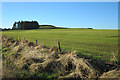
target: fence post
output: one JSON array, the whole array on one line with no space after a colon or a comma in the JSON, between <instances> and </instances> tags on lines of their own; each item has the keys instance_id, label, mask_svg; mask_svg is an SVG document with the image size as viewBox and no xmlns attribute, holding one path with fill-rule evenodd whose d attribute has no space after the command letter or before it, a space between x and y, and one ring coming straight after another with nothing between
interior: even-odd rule
<instances>
[{"instance_id":1,"label":"fence post","mask_svg":"<svg viewBox=\"0 0 120 80\"><path fill-rule=\"evenodd\" d=\"M37 45L37 40L35 40L36 42L36 47Z\"/></svg>"},{"instance_id":2,"label":"fence post","mask_svg":"<svg viewBox=\"0 0 120 80\"><path fill-rule=\"evenodd\" d=\"M59 51L61 52L60 44L59 40L58 43Z\"/></svg>"}]
</instances>

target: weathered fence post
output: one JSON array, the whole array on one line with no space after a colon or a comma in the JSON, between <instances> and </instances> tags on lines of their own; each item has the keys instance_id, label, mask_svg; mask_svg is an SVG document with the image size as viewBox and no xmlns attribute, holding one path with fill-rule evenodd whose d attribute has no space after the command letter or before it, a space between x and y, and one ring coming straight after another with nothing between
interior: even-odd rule
<instances>
[{"instance_id":1,"label":"weathered fence post","mask_svg":"<svg viewBox=\"0 0 120 80\"><path fill-rule=\"evenodd\" d=\"M36 47L37 45L37 40L35 40L36 42Z\"/></svg>"},{"instance_id":2,"label":"weathered fence post","mask_svg":"<svg viewBox=\"0 0 120 80\"><path fill-rule=\"evenodd\" d=\"M59 51L61 52L60 43L58 40Z\"/></svg>"}]
</instances>

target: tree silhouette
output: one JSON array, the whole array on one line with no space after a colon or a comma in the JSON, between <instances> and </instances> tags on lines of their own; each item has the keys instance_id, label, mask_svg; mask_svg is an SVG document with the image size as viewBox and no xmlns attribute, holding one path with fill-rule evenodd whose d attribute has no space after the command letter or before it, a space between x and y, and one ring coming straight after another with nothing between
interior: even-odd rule
<instances>
[{"instance_id":1,"label":"tree silhouette","mask_svg":"<svg viewBox=\"0 0 120 80\"><path fill-rule=\"evenodd\" d=\"M39 27L39 25L37 21L17 21L19 22L15 22L13 25L13 28L12 29L24 30L33 29L38 29Z\"/></svg>"}]
</instances>

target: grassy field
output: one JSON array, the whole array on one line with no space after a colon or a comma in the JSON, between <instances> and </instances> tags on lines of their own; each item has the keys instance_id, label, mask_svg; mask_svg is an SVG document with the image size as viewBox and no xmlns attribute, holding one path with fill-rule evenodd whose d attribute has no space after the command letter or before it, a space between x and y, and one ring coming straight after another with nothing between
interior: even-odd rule
<instances>
[{"instance_id":1,"label":"grassy field","mask_svg":"<svg viewBox=\"0 0 120 80\"><path fill-rule=\"evenodd\" d=\"M97 59L101 59L106 61L110 61L108 60L112 59L112 54L115 54L117 57L118 49L118 31L116 30L103 30L81 29L41 29L37 30L19 30L9 31L5 31L1 34L5 34L8 37L14 37L14 39L18 39L19 36L21 38L19 39L28 38L26 39L35 42L35 40L38 40L38 44L42 45L43 44L50 47L53 46L57 46L57 41L60 41L62 50L67 51L72 50L70 51L76 50L78 52L78 56L79 55L90 58Z\"/></svg>"}]
</instances>

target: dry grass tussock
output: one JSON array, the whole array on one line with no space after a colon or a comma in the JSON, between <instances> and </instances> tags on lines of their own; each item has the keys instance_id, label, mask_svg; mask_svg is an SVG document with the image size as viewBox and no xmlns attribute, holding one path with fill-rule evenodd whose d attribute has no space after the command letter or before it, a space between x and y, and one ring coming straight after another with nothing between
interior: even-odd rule
<instances>
[{"instance_id":1,"label":"dry grass tussock","mask_svg":"<svg viewBox=\"0 0 120 80\"><path fill-rule=\"evenodd\" d=\"M101 78L118 78L120 80L120 68L116 68L116 69L106 72L99 77Z\"/></svg>"},{"instance_id":2,"label":"dry grass tussock","mask_svg":"<svg viewBox=\"0 0 120 80\"><path fill-rule=\"evenodd\" d=\"M74 51L70 53L61 54L58 50L58 48L54 46L55 47L49 48L43 45L39 46L35 46L33 42L30 42L26 40L15 41L15 40L7 38L4 34L4 36L2 36L3 42L3 47L6 48L6 47L13 52L12 56L18 56L16 57L12 57L13 61L13 64L16 66L14 67L22 70L26 70L32 73L37 73L37 74L45 72L49 72L50 73L54 72L54 70L57 70L58 73L57 74L59 79L64 78L96 78L98 77L96 71L91 65L88 61L83 58L79 58L75 53L77 53ZM11 55L9 57L8 55L6 59L10 60Z\"/></svg>"}]
</instances>

